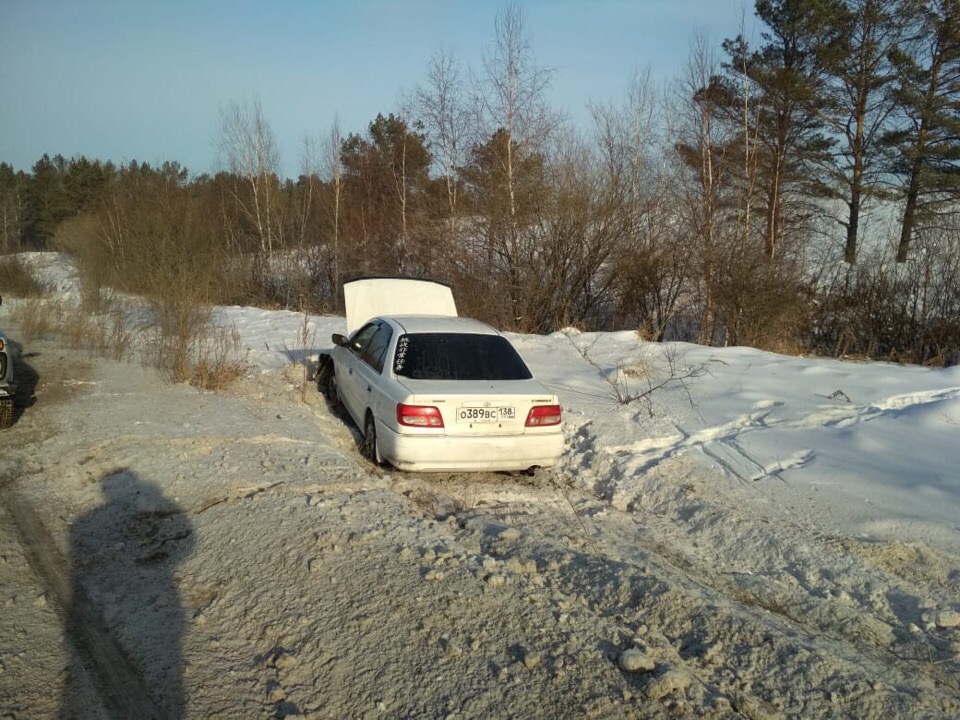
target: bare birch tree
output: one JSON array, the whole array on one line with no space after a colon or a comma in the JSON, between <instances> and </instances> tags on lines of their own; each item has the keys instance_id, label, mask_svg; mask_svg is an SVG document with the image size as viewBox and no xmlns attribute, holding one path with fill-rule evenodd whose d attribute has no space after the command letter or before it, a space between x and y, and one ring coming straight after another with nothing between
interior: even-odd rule
<instances>
[{"instance_id":1,"label":"bare birch tree","mask_svg":"<svg viewBox=\"0 0 960 720\"><path fill-rule=\"evenodd\" d=\"M537 159L558 119L547 107L545 96L552 75L551 71L536 64L521 8L513 1L496 17L494 46L491 54L484 58L482 75L477 84L475 100L478 124L489 141L487 154L498 166L495 173L487 173L488 178L498 177L502 186L498 191L506 199L505 218L487 218L487 242L495 246L487 250L501 257L506 266L505 286L509 294L509 322L520 328L531 319L524 318L522 277L524 273L521 258L531 256L535 238L524 218L530 219L530 207L520 207L525 197L528 203L537 194L520 191L524 181L520 176L522 168L540 164Z\"/></svg>"},{"instance_id":2,"label":"bare birch tree","mask_svg":"<svg viewBox=\"0 0 960 720\"><path fill-rule=\"evenodd\" d=\"M441 48L432 57L428 68L426 85L417 87L413 94L411 105L412 112L422 125L428 146L433 156L436 171L443 180L446 196L446 210L448 231L453 241L458 238L461 195L457 176L459 168L465 164L470 134L470 124L461 71L458 62L450 52Z\"/></svg>"},{"instance_id":3,"label":"bare birch tree","mask_svg":"<svg viewBox=\"0 0 960 720\"><path fill-rule=\"evenodd\" d=\"M679 167L682 186L681 194L690 231L696 243L701 291L699 343L711 344L717 329L717 267L719 250L722 183L725 169L725 151L732 139L717 116L721 100L716 82L719 65L705 34L699 31L692 40L690 58L680 81L676 112L677 122L671 129L681 161Z\"/></svg>"},{"instance_id":4,"label":"bare birch tree","mask_svg":"<svg viewBox=\"0 0 960 720\"><path fill-rule=\"evenodd\" d=\"M334 305L339 308L340 268L340 234L342 191L342 160L341 155L343 140L339 123L339 119L335 117L328 136L325 158L325 173L331 189L330 198L330 256L331 264L330 281Z\"/></svg>"},{"instance_id":5,"label":"bare birch tree","mask_svg":"<svg viewBox=\"0 0 960 720\"><path fill-rule=\"evenodd\" d=\"M302 184L298 215L297 229L298 233L298 245L302 250L307 244L307 236L314 200L318 190L316 186L320 171L319 144L317 137L308 135L304 137L302 146L301 167L301 184Z\"/></svg>"},{"instance_id":6,"label":"bare birch tree","mask_svg":"<svg viewBox=\"0 0 960 720\"><path fill-rule=\"evenodd\" d=\"M515 191L515 149L537 148L543 144L556 120L545 102L545 92L551 81L552 71L536 64L532 55L531 43L521 6L513 1L496 17L494 52L483 60L485 91L478 94L480 115L484 125L491 133L502 128L508 136L505 170L510 200L510 215L514 218L517 213Z\"/></svg>"},{"instance_id":7,"label":"bare birch tree","mask_svg":"<svg viewBox=\"0 0 960 720\"><path fill-rule=\"evenodd\" d=\"M676 308L686 281L690 254L678 248L675 237L677 224L672 217L674 204L670 196L663 166L662 127L658 127L657 118L662 116L663 105L647 71L634 74L622 104L595 105L591 107L602 174L601 203L615 237L611 239L613 281L617 298L615 310L617 321L634 324L649 338L662 339Z\"/></svg>"},{"instance_id":8,"label":"bare birch tree","mask_svg":"<svg viewBox=\"0 0 960 720\"><path fill-rule=\"evenodd\" d=\"M263 113L259 100L255 99L244 103L232 102L221 109L217 146L222 166L241 181L233 188L233 198L243 215L253 226L260 251L269 258L280 241L282 225L276 215L274 204L280 158L272 131Z\"/></svg>"}]
</instances>

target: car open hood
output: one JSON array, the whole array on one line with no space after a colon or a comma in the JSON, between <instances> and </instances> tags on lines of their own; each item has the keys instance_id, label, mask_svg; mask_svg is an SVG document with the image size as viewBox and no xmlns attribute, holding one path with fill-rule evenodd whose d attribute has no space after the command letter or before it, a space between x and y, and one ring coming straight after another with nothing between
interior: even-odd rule
<instances>
[{"instance_id":1,"label":"car open hood","mask_svg":"<svg viewBox=\"0 0 960 720\"><path fill-rule=\"evenodd\" d=\"M343 287L348 336L373 317L384 315L412 315L416 314L449 316L457 317L457 310L450 286L434 281L403 278L364 278L344 283Z\"/></svg>"}]
</instances>

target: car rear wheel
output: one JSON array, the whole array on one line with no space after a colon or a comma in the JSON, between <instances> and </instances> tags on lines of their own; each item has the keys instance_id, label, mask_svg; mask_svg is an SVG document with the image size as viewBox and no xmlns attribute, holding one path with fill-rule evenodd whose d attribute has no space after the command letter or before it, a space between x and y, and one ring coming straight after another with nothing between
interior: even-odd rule
<instances>
[{"instance_id":1,"label":"car rear wheel","mask_svg":"<svg viewBox=\"0 0 960 720\"><path fill-rule=\"evenodd\" d=\"M376 423L372 413L368 412L365 420L364 435L361 447L361 451L362 455L375 465L379 466L383 464L383 460L380 454L376 433Z\"/></svg>"}]
</instances>

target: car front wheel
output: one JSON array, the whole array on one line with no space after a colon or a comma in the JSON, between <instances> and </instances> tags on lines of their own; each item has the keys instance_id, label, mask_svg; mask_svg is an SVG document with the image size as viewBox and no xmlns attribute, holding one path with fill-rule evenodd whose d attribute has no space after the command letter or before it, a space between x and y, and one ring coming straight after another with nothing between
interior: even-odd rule
<instances>
[{"instance_id":1,"label":"car front wheel","mask_svg":"<svg viewBox=\"0 0 960 720\"><path fill-rule=\"evenodd\" d=\"M0 398L0 429L5 429L11 427L13 423L14 411L14 403L13 398Z\"/></svg>"},{"instance_id":2,"label":"car front wheel","mask_svg":"<svg viewBox=\"0 0 960 720\"><path fill-rule=\"evenodd\" d=\"M326 379L326 390L325 395L331 407L335 410L342 408L342 403L339 396L335 371L330 371Z\"/></svg>"}]
</instances>

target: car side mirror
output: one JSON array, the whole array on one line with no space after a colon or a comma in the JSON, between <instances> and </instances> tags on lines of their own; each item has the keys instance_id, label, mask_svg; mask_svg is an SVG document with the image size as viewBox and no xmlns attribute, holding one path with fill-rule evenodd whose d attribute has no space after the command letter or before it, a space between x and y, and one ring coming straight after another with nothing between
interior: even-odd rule
<instances>
[{"instance_id":1,"label":"car side mirror","mask_svg":"<svg viewBox=\"0 0 960 720\"><path fill-rule=\"evenodd\" d=\"M343 335L339 333L334 333L332 336L332 340L335 345L342 347L346 347L348 343L348 338Z\"/></svg>"}]
</instances>

